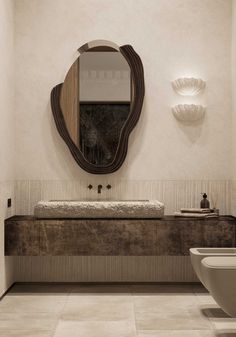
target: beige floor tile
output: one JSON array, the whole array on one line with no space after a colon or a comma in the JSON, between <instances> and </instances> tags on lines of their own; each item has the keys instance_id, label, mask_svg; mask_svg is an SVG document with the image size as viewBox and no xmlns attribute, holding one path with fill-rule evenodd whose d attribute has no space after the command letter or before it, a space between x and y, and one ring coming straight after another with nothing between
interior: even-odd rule
<instances>
[{"instance_id":1,"label":"beige floor tile","mask_svg":"<svg viewBox=\"0 0 236 337\"><path fill-rule=\"evenodd\" d=\"M187 330L191 329L196 330L204 329L209 330L213 328L207 317L200 309L198 301L193 293L179 294L173 293L175 294L165 294L158 296L134 296L134 304L137 328L140 330L179 330Z\"/></svg>"},{"instance_id":2,"label":"beige floor tile","mask_svg":"<svg viewBox=\"0 0 236 337\"><path fill-rule=\"evenodd\" d=\"M229 316L227 317L223 317L223 313L221 318L209 318L212 325L215 330L222 330L231 329L236 330L236 318L230 318ZM228 337L232 337L231 335Z\"/></svg>"},{"instance_id":3,"label":"beige floor tile","mask_svg":"<svg viewBox=\"0 0 236 337\"><path fill-rule=\"evenodd\" d=\"M137 337L215 337L215 335L214 331L210 330L164 330L155 330L157 331L151 330L153 331L138 331L137 333Z\"/></svg>"},{"instance_id":4,"label":"beige floor tile","mask_svg":"<svg viewBox=\"0 0 236 337\"><path fill-rule=\"evenodd\" d=\"M13 287L9 293L0 301L0 337L114 337L236 337L236 318L231 318L224 313L205 289L200 285L135 285L131 286L107 285L88 285L74 284L70 285L38 284L20 284ZM135 319L138 331L136 335L135 324Z\"/></svg>"},{"instance_id":5,"label":"beige floor tile","mask_svg":"<svg viewBox=\"0 0 236 337\"><path fill-rule=\"evenodd\" d=\"M35 313L0 313L0 332L1 330L0 336L2 337L2 335L3 331L20 330L46 331L49 331L54 330L58 322L58 316L52 314L48 315L49 314Z\"/></svg>"},{"instance_id":6,"label":"beige floor tile","mask_svg":"<svg viewBox=\"0 0 236 337\"><path fill-rule=\"evenodd\" d=\"M111 321L98 321L82 322L60 321L57 327L54 337L113 337L136 337L135 325L133 321L121 321L117 322Z\"/></svg>"},{"instance_id":7,"label":"beige floor tile","mask_svg":"<svg viewBox=\"0 0 236 337\"><path fill-rule=\"evenodd\" d=\"M223 330L219 330L215 331L215 335L213 336L218 337L236 337L236 329L227 329Z\"/></svg>"},{"instance_id":8,"label":"beige floor tile","mask_svg":"<svg viewBox=\"0 0 236 337\"><path fill-rule=\"evenodd\" d=\"M57 313L61 312L63 308L68 297L68 295L63 296L59 295L50 295L50 296L42 294L29 294L31 295L25 294L10 295L12 296L5 296L0 302L0 313L24 312L25 313L29 312L32 313Z\"/></svg>"},{"instance_id":9,"label":"beige floor tile","mask_svg":"<svg viewBox=\"0 0 236 337\"><path fill-rule=\"evenodd\" d=\"M70 296L65 306L61 315L61 318L65 320L94 320L92 321L101 320L109 320L113 321L118 320L134 320L133 299L131 296L98 296Z\"/></svg>"},{"instance_id":10,"label":"beige floor tile","mask_svg":"<svg viewBox=\"0 0 236 337\"><path fill-rule=\"evenodd\" d=\"M136 318L136 325L138 330L190 330L188 329L197 330L211 330L212 326L208 319L204 318L199 315L195 315L181 309L179 311L169 312L164 312L160 311L159 313L151 312L139 312L135 314Z\"/></svg>"},{"instance_id":11,"label":"beige floor tile","mask_svg":"<svg viewBox=\"0 0 236 337\"><path fill-rule=\"evenodd\" d=\"M136 312L159 312L172 311L176 310L178 311L182 309L186 309L186 307L197 307L199 303L197 300L195 295L191 294L179 294L181 295L172 294L164 295L165 294L158 296L159 295L153 296L154 295L148 296L134 296L134 307Z\"/></svg>"},{"instance_id":12,"label":"beige floor tile","mask_svg":"<svg viewBox=\"0 0 236 337\"><path fill-rule=\"evenodd\" d=\"M42 331L36 330L38 331L28 330L13 330L1 331L0 329L0 336L3 337L53 337L54 332L52 331Z\"/></svg>"},{"instance_id":13,"label":"beige floor tile","mask_svg":"<svg viewBox=\"0 0 236 337\"><path fill-rule=\"evenodd\" d=\"M200 294L202 295L198 294L197 293L196 298L200 304L212 306L211 305L214 307L216 305L217 305L215 301L212 296L208 293L204 293L206 294Z\"/></svg>"}]
</instances>

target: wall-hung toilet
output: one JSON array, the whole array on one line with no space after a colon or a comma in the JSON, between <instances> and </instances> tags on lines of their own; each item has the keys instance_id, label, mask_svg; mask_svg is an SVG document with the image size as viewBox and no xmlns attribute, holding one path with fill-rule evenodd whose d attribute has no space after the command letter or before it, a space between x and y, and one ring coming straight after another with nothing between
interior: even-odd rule
<instances>
[{"instance_id":1,"label":"wall-hung toilet","mask_svg":"<svg viewBox=\"0 0 236 337\"><path fill-rule=\"evenodd\" d=\"M204 281L202 275L201 267L201 263L202 259L212 256L212 257L223 256L235 256L236 258L236 248L190 248L190 252L191 262L194 270L199 279L208 290L207 286Z\"/></svg>"},{"instance_id":2,"label":"wall-hung toilet","mask_svg":"<svg viewBox=\"0 0 236 337\"><path fill-rule=\"evenodd\" d=\"M212 296L221 308L229 315L236 318L236 257L228 256L222 256L212 257L213 256L202 259L201 264L201 273L204 283Z\"/></svg>"}]
</instances>

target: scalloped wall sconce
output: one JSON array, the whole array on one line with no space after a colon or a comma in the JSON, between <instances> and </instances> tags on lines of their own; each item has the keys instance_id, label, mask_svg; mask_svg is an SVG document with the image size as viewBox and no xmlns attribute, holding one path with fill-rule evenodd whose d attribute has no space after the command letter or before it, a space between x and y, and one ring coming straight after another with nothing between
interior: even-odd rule
<instances>
[{"instance_id":1,"label":"scalloped wall sconce","mask_svg":"<svg viewBox=\"0 0 236 337\"><path fill-rule=\"evenodd\" d=\"M172 86L175 91L179 94L185 96L193 96L198 94L205 89L206 83L202 79L198 78L179 78L173 81L172 82Z\"/></svg>"},{"instance_id":2,"label":"scalloped wall sconce","mask_svg":"<svg viewBox=\"0 0 236 337\"><path fill-rule=\"evenodd\" d=\"M206 108L201 105L189 104L180 104L173 107L172 106L172 111L174 115L179 121L186 122L194 122L203 119L203 118L205 114Z\"/></svg>"}]
</instances>

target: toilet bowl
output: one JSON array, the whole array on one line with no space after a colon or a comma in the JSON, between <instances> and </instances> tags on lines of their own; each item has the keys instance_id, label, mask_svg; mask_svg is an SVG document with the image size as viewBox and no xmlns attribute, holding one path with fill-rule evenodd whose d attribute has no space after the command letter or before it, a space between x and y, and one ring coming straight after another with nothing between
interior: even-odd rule
<instances>
[{"instance_id":1,"label":"toilet bowl","mask_svg":"<svg viewBox=\"0 0 236 337\"><path fill-rule=\"evenodd\" d=\"M204 283L209 291L211 295L217 303L226 313L232 317L236 317L236 257L228 256L222 256L212 257L213 256L202 259L201 264L201 273Z\"/></svg>"},{"instance_id":2,"label":"toilet bowl","mask_svg":"<svg viewBox=\"0 0 236 337\"><path fill-rule=\"evenodd\" d=\"M201 273L201 263L202 259L207 257L214 256L235 256L236 258L236 248L190 248L190 252L191 262L194 270L199 279L206 288L208 288L207 287L203 280Z\"/></svg>"}]
</instances>

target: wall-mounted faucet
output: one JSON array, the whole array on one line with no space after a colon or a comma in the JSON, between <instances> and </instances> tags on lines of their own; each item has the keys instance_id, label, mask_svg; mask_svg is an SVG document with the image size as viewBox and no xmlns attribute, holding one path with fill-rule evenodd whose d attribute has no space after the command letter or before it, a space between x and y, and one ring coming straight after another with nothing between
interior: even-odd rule
<instances>
[{"instance_id":1,"label":"wall-mounted faucet","mask_svg":"<svg viewBox=\"0 0 236 337\"><path fill-rule=\"evenodd\" d=\"M100 183L97 188L98 194L101 194L101 191L103 187ZM93 185L89 184L87 187L89 190L93 189ZM109 183L106 187L109 191L112 187Z\"/></svg>"},{"instance_id":2,"label":"wall-mounted faucet","mask_svg":"<svg viewBox=\"0 0 236 337\"><path fill-rule=\"evenodd\" d=\"M100 194L103 186L100 184L98 186L98 194Z\"/></svg>"}]
</instances>

